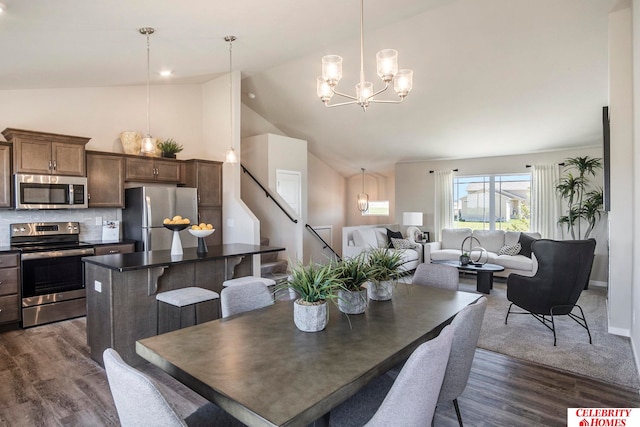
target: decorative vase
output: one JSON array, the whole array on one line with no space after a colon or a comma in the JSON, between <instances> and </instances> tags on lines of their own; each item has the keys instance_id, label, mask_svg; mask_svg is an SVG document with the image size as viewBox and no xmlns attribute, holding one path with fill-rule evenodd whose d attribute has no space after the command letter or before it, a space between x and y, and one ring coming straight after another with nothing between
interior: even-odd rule
<instances>
[{"instance_id":1,"label":"decorative vase","mask_svg":"<svg viewBox=\"0 0 640 427\"><path fill-rule=\"evenodd\" d=\"M382 301L386 301L392 299L393 287L393 281L389 280L376 282L374 281L368 282L367 289L367 293L369 298L373 300Z\"/></svg>"},{"instance_id":2,"label":"decorative vase","mask_svg":"<svg viewBox=\"0 0 640 427\"><path fill-rule=\"evenodd\" d=\"M317 332L323 330L326 326L328 322L328 309L326 301L324 301L317 303L306 303L301 299L299 299L294 302L294 323L298 329L304 332Z\"/></svg>"},{"instance_id":3,"label":"decorative vase","mask_svg":"<svg viewBox=\"0 0 640 427\"><path fill-rule=\"evenodd\" d=\"M470 259L468 255L461 255L459 259L460 263L460 265L465 266L469 264L470 263Z\"/></svg>"},{"instance_id":4,"label":"decorative vase","mask_svg":"<svg viewBox=\"0 0 640 427\"><path fill-rule=\"evenodd\" d=\"M136 155L140 154L141 142L142 137L140 133L133 131L126 131L120 133L120 138L124 154L129 154Z\"/></svg>"},{"instance_id":5,"label":"decorative vase","mask_svg":"<svg viewBox=\"0 0 640 427\"><path fill-rule=\"evenodd\" d=\"M367 305L367 291L368 290L364 289L360 291L351 291L339 290L337 296L338 300L337 304L340 311L346 314L359 314L364 313Z\"/></svg>"}]
</instances>

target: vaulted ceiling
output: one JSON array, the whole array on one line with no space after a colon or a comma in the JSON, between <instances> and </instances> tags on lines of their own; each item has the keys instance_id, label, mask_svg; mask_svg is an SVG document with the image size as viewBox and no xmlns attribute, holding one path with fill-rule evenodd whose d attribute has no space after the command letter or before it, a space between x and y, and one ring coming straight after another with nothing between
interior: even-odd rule
<instances>
[{"instance_id":1,"label":"vaulted ceiling","mask_svg":"<svg viewBox=\"0 0 640 427\"><path fill-rule=\"evenodd\" d=\"M618 0L366 0L364 6L365 76L380 88L375 68L375 53L382 48L397 48L401 67L414 69L414 89L402 105L373 104L366 112L354 105L326 109L316 96L316 78L320 73L320 57L331 52L344 57L342 91L352 93L359 76L359 0L285 0L277 1L239 0L225 3L207 0L124 0L102 1L70 0L2 0L8 8L0 18L0 90L131 85L146 83L146 43L138 28L151 25L157 31L151 38L152 84L201 83L228 71L228 46L223 39L226 35L238 36L233 48L234 69L242 70L243 102L290 136L307 140L310 151L346 176L359 173L360 167L386 173L397 162L435 159L498 156L601 144L601 109L608 100L607 49L608 14ZM161 69L172 69L174 76L164 81L158 74Z\"/></svg>"}]
</instances>

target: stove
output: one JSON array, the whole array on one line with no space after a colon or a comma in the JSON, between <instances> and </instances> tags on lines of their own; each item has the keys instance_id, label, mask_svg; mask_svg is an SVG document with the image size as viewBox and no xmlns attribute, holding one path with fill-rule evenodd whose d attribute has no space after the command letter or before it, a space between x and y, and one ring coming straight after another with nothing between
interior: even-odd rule
<instances>
[{"instance_id":1,"label":"stove","mask_svg":"<svg viewBox=\"0 0 640 427\"><path fill-rule=\"evenodd\" d=\"M10 245L21 250L22 327L28 327L86 315L86 303L82 257L94 255L93 246L79 241L79 224L75 222L39 222L11 224L10 228L11 232Z\"/></svg>"}]
</instances>

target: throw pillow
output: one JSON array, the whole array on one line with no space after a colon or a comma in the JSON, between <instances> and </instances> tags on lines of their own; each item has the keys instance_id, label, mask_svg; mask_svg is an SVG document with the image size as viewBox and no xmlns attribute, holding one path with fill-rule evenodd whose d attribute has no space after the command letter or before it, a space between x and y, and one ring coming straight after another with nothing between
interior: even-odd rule
<instances>
[{"instance_id":1,"label":"throw pillow","mask_svg":"<svg viewBox=\"0 0 640 427\"><path fill-rule=\"evenodd\" d=\"M389 239L392 241L393 248L398 249L411 249L414 247L412 242L411 242L407 239L401 239L393 237Z\"/></svg>"},{"instance_id":2,"label":"throw pillow","mask_svg":"<svg viewBox=\"0 0 640 427\"><path fill-rule=\"evenodd\" d=\"M500 248L497 254L500 255L509 255L511 256L519 254L521 250L521 246L520 242L510 246L506 245Z\"/></svg>"},{"instance_id":3,"label":"throw pillow","mask_svg":"<svg viewBox=\"0 0 640 427\"><path fill-rule=\"evenodd\" d=\"M520 254L525 256L529 258L531 258L531 245L536 239L524 233L521 233L519 238L519 242L518 242L521 246Z\"/></svg>"},{"instance_id":4,"label":"throw pillow","mask_svg":"<svg viewBox=\"0 0 640 427\"><path fill-rule=\"evenodd\" d=\"M392 238L401 239L403 238L402 233L398 231L398 232L387 229L388 246L389 248L393 248L394 247L391 240Z\"/></svg>"}]
</instances>

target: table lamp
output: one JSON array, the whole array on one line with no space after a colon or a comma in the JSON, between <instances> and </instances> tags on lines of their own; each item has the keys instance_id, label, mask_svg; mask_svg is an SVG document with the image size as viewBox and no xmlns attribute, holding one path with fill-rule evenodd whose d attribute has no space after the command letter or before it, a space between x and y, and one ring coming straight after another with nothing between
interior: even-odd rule
<instances>
[{"instance_id":1,"label":"table lamp","mask_svg":"<svg viewBox=\"0 0 640 427\"><path fill-rule=\"evenodd\" d=\"M408 226L421 227L423 224L423 212L403 212L403 225ZM422 240L422 232L418 229L419 235L414 236L414 240Z\"/></svg>"}]
</instances>

